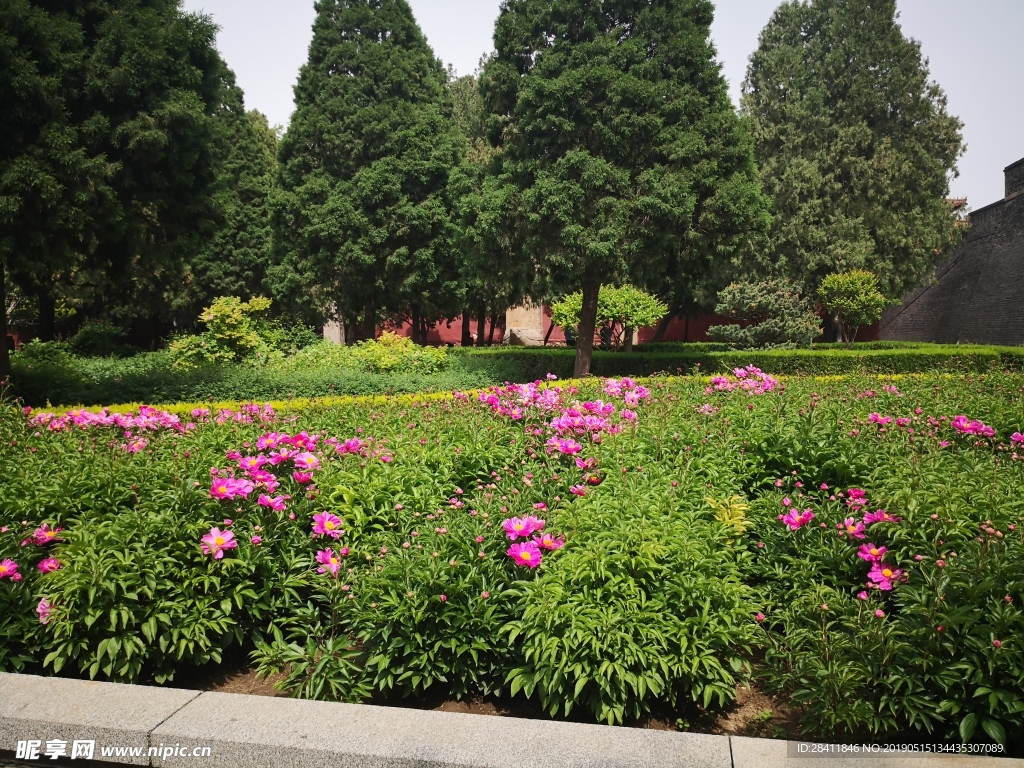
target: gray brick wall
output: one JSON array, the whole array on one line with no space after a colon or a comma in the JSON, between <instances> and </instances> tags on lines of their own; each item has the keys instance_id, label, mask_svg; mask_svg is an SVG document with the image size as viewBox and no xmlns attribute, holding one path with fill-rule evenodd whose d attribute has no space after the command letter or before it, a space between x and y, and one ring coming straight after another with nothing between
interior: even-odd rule
<instances>
[{"instance_id":1,"label":"gray brick wall","mask_svg":"<svg viewBox=\"0 0 1024 768\"><path fill-rule=\"evenodd\" d=\"M1024 159L1022 159L1004 169L1005 187L1005 197L1007 198L1024 191Z\"/></svg>"},{"instance_id":2,"label":"gray brick wall","mask_svg":"<svg viewBox=\"0 0 1024 768\"><path fill-rule=\"evenodd\" d=\"M985 207L971 214L971 228L951 258L936 269L934 281L905 296L902 306L887 310L882 319L880 333L882 339L947 343L976 343L1024 346L1024 193ZM1008 196L1013 183L1024 191L1024 159L1007 169L1006 181Z\"/></svg>"}]
</instances>

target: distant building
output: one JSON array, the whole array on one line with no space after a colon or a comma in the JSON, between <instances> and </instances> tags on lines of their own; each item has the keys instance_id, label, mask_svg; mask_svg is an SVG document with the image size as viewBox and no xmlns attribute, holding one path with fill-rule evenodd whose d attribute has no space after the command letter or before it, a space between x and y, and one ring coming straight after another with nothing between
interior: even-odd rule
<instances>
[{"instance_id":1,"label":"distant building","mask_svg":"<svg viewBox=\"0 0 1024 768\"><path fill-rule=\"evenodd\" d=\"M901 306L885 311L880 326L880 337L885 340L915 341L949 343L975 343L1019 346L1024 345L1024 158L1004 169L1005 179L1004 199L970 213L970 227L961 244L947 261L936 268L933 281L907 295Z\"/></svg>"}]
</instances>

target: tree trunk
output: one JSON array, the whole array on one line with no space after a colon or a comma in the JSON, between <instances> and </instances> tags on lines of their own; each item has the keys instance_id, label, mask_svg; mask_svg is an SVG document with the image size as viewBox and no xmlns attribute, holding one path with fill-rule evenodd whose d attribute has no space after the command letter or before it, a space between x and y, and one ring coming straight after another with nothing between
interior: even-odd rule
<instances>
[{"instance_id":1,"label":"tree trunk","mask_svg":"<svg viewBox=\"0 0 1024 768\"><path fill-rule=\"evenodd\" d=\"M462 333L461 346L466 347L472 346L473 343L471 329L472 319L468 308L462 312Z\"/></svg>"},{"instance_id":2,"label":"tree trunk","mask_svg":"<svg viewBox=\"0 0 1024 768\"><path fill-rule=\"evenodd\" d=\"M477 309L477 335L476 346L481 347L485 346L486 318L486 307L482 302Z\"/></svg>"},{"instance_id":3,"label":"tree trunk","mask_svg":"<svg viewBox=\"0 0 1024 768\"><path fill-rule=\"evenodd\" d=\"M414 344L420 345L422 342L420 335L421 328L420 317L418 309L414 306L411 310L411 337Z\"/></svg>"},{"instance_id":4,"label":"tree trunk","mask_svg":"<svg viewBox=\"0 0 1024 768\"><path fill-rule=\"evenodd\" d=\"M0 385L10 376L10 361L8 347L7 304L5 280L5 273L3 261L0 259L0 311L2 311L0 318L0 348Z\"/></svg>"},{"instance_id":5,"label":"tree trunk","mask_svg":"<svg viewBox=\"0 0 1024 768\"><path fill-rule=\"evenodd\" d=\"M584 275L582 301L576 350L576 355L573 374L574 378L581 378L589 375L593 355L594 339L600 283L595 269L589 267Z\"/></svg>"},{"instance_id":6,"label":"tree trunk","mask_svg":"<svg viewBox=\"0 0 1024 768\"><path fill-rule=\"evenodd\" d=\"M669 325L674 317L678 314L679 310L674 308L665 315L659 323L651 343L661 343Z\"/></svg>"},{"instance_id":7,"label":"tree trunk","mask_svg":"<svg viewBox=\"0 0 1024 768\"><path fill-rule=\"evenodd\" d=\"M623 351L627 353L633 353L633 329L624 325L623 328L624 339L623 346Z\"/></svg>"},{"instance_id":8,"label":"tree trunk","mask_svg":"<svg viewBox=\"0 0 1024 768\"><path fill-rule=\"evenodd\" d=\"M42 341L53 341L55 338L55 323L56 319L55 315L56 309L54 297L46 289L41 289L37 292L38 312L37 337Z\"/></svg>"},{"instance_id":9,"label":"tree trunk","mask_svg":"<svg viewBox=\"0 0 1024 768\"><path fill-rule=\"evenodd\" d=\"M492 346L493 344L494 334L498 319L498 315L495 311L490 316L490 328L487 340L487 346Z\"/></svg>"}]
</instances>

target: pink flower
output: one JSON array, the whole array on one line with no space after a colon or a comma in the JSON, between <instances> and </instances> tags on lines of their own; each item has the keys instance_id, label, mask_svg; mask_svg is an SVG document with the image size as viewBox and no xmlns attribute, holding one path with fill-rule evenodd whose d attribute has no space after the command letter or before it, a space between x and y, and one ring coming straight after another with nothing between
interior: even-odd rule
<instances>
[{"instance_id":1,"label":"pink flower","mask_svg":"<svg viewBox=\"0 0 1024 768\"><path fill-rule=\"evenodd\" d=\"M780 520L789 527L791 531L795 531L807 524L815 517L814 513L809 509L799 513L796 509L792 509L790 512L783 516L779 516Z\"/></svg>"},{"instance_id":2,"label":"pink flower","mask_svg":"<svg viewBox=\"0 0 1024 768\"><path fill-rule=\"evenodd\" d=\"M343 532L341 528L342 522L337 516L327 512L313 515L313 534L317 536L327 535L337 540Z\"/></svg>"},{"instance_id":3,"label":"pink flower","mask_svg":"<svg viewBox=\"0 0 1024 768\"><path fill-rule=\"evenodd\" d=\"M253 535L250 540L253 545L259 547L262 543L262 538L258 535Z\"/></svg>"},{"instance_id":4,"label":"pink flower","mask_svg":"<svg viewBox=\"0 0 1024 768\"><path fill-rule=\"evenodd\" d=\"M977 420L968 420L964 415L958 415L952 419L950 423L952 427L962 434L984 437L992 437L996 434L994 429Z\"/></svg>"},{"instance_id":5,"label":"pink flower","mask_svg":"<svg viewBox=\"0 0 1024 768\"><path fill-rule=\"evenodd\" d=\"M294 464L297 469L301 471L312 471L318 468L320 465L319 459L314 454L306 452L300 454L294 458Z\"/></svg>"},{"instance_id":6,"label":"pink flower","mask_svg":"<svg viewBox=\"0 0 1024 768\"><path fill-rule=\"evenodd\" d=\"M534 538L533 541L542 549L552 551L557 550L563 547L565 542L562 538L553 536L553 534L547 533Z\"/></svg>"},{"instance_id":7,"label":"pink flower","mask_svg":"<svg viewBox=\"0 0 1024 768\"><path fill-rule=\"evenodd\" d=\"M3 559L0 563L0 579L9 578L13 581L21 581L21 576L18 572L18 564L14 561L10 559Z\"/></svg>"},{"instance_id":8,"label":"pink flower","mask_svg":"<svg viewBox=\"0 0 1024 768\"><path fill-rule=\"evenodd\" d=\"M886 546L877 546L873 544L863 544L859 549L857 555L862 559L868 562L878 563L882 561L887 551Z\"/></svg>"},{"instance_id":9,"label":"pink flower","mask_svg":"<svg viewBox=\"0 0 1024 768\"><path fill-rule=\"evenodd\" d=\"M286 497L282 495L272 497L266 494L261 494L258 499L258 505L272 509L276 511L286 511Z\"/></svg>"},{"instance_id":10,"label":"pink flower","mask_svg":"<svg viewBox=\"0 0 1024 768\"><path fill-rule=\"evenodd\" d=\"M304 485L310 483L314 476L310 473L302 472L298 471L294 471L292 474L293 480L300 485Z\"/></svg>"},{"instance_id":11,"label":"pink flower","mask_svg":"<svg viewBox=\"0 0 1024 768\"><path fill-rule=\"evenodd\" d=\"M36 611L39 617L40 624L47 625L51 619L52 607L47 597L43 597L37 606Z\"/></svg>"},{"instance_id":12,"label":"pink flower","mask_svg":"<svg viewBox=\"0 0 1024 768\"><path fill-rule=\"evenodd\" d=\"M565 439L556 437L552 437L546 442L548 454L555 450L564 455L568 455L573 456L580 453L583 449L582 445L570 439Z\"/></svg>"},{"instance_id":13,"label":"pink flower","mask_svg":"<svg viewBox=\"0 0 1024 768\"><path fill-rule=\"evenodd\" d=\"M544 529L545 521L539 519L534 516L527 516L523 518L513 518L505 520L502 525L509 539L514 540L520 537L527 538L535 532Z\"/></svg>"},{"instance_id":14,"label":"pink flower","mask_svg":"<svg viewBox=\"0 0 1024 768\"><path fill-rule=\"evenodd\" d=\"M257 470L269 462L269 459L263 456L256 456L254 457L244 457L238 460L239 467L245 470Z\"/></svg>"},{"instance_id":15,"label":"pink flower","mask_svg":"<svg viewBox=\"0 0 1024 768\"><path fill-rule=\"evenodd\" d=\"M879 589L883 591L891 591L896 584L906 580L903 571L885 563L875 562L872 567L868 575L869 580Z\"/></svg>"},{"instance_id":16,"label":"pink flower","mask_svg":"<svg viewBox=\"0 0 1024 768\"><path fill-rule=\"evenodd\" d=\"M857 594L857 599L861 601L866 601L870 598L869 597L868 593L866 591L862 591Z\"/></svg>"},{"instance_id":17,"label":"pink flower","mask_svg":"<svg viewBox=\"0 0 1024 768\"><path fill-rule=\"evenodd\" d=\"M897 523L901 521L901 518L891 515L885 510L880 509L873 513L865 513L863 520L865 525L869 525L880 522L893 523Z\"/></svg>"},{"instance_id":18,"label":"pink flower","mask_svg":"<svg viewBox=\"0 0 1024 768\"><path fill-rule=\"evenodd\" d=\"M62 530L59 526L51 529L47 524L43 524L38 528L34 530L30 540L37 546L44 546L53 542L63 541L56 534Z\"/></svg>"},{"instance_id":19,"label":"pink flower","mask_svg":"<svg viewBox=\"0 0 1024 768\"><path fill-rule=\"evenodd\" d=\"M576 496L582 497L586 496L587 491L585 486L581 485L575 485L570 488L570 493Z\"/></svg>"},{"instance_id":20,"label":"pink flower","mask_svg":"<svg viewBox=\"0 0 1024 768\"><path fill-rule=\"evenodd\" d=\"M540 503L535 503L533 506L535 510L543 511L547 509L547 505L543 502L538 502Z\"/></svg>"},{"instance_id":21,"label":"pink flower","mask_svg":"<svg viewBox=\"0 0 1024 768\"><path fill-rule=\"evenodd\" d=\"M868 421L883 426L887 425L892 422L892 417L883 417L877 413L873 413L868 416Z\"/></svg>"},{"instance_id":22,"label":"pink flower","mask_svg":"<svg viewBox=\"0 0 1024 768\"><path fill-rule=\"evenodd\" d=\"M765 618L766 618L764 614L760 612L758 612L755 616L755 622L760 623L764 622Z\"/></svg>"},{"instance_id":23,"label":"pink flower","mask_svg":"<svg viewBox=\"0 0 1024 768\"><path fill-rule=\"evenodd\" d=\"M535 568L540 565L542 558L541 552L536 542L531 541L514 544L507 550L507 555L520 565Z\"/></svg>"},{"instance_id":24,"label":"pink flower","mask_svg":"<svg viewBox=\"0 0 1024 768\"><path fill-rule=\"evenodd\" d=\"M137 439L132 441L125 446L125 449L128 453L133 454L138 453L145 449L148 445L148 441L141 439Z\"/></svg>"},{"instance_id":25,"label":"pink flower","mask_svg":"<svg viewBox=\"0 0 1024 768\"><path fill-rule=\"evenodd\" d=\"M225 499L230 500L241 497L245 497L254 490L254 484L250 481L232 478L221 478L213 483L210 490L210 496L217 499Z\"/></svg>"},{"instance_id":26,"label":"pink flower","mask_svg":"<svg viewBox=\"0 0 1024 768\"><path fill-rule=\"evenodd\" d=\"M49 557L39 562L37 566L38 570L42 573L47 573L55 571L60 568L60 563L58 559L53 557Z\"/></svg>"},{"instance_id":27,"label":"pink flower","mask_svg":"<svg viewBox=\"0 0 1024 768\"><path fill-rule=\"evenodd\" d=\"M234 534L229 531L220 531L217 527L213 527L207 535L201 538L202 543L201 547L204 554L212 554L215 560L222 559L226 550L237 548L237 542L234 538Z\"/></svg>"},{"instance_id":28,"label":"pink flower","mask_svg":"<svg viewBox=\"0 0 1024 768\"><path fill-rule=\"evenodd\" d=\"M836 528L845 532L848 538L855 539L861 539L865 538L864 529L864 524L854 518L846 518L842 524L837 524Z\"/></svg>"},{"instance_id":29,"label":"pink flower","mask_svg":"<svg viewBox=\"0 0 1024 768\"><path fill-rule=\"evenodd\" d=\"M1024 434L1019 432L1015 432L1011 437L1011 442L1018 444L1024 445Z\"/></svg>"},{"instance_id":30,"label":"pink flower","mask_svg":"<svg viewBox=\"0 0 1024 768\"><path fill-rule=\"evenodd\" d=\"M326 549L318 552L315 561L323 565L316 571L321 574L330 572L333 577L337 579L341 566L341 561L332 549Z\"/></svg>"},{"instance_id":31,"label":"pink flower","mask_svg":"<svg viewBox=\"0 0 1024 768\"><path fill-rule=\"evenodd\" d=\"M875 616L880 619L884 618L886 615L884 611L878 608L875 612Z\"/></svg>"},{"instance_id":32,"label":"pink flower","mask_svg":"<svg viewBox=\"0 0 1024 768\"><path fill-rule=\"evenodd\" d=\"M846 502L849 507L860 507L867 504L866 492L864 490L856 488L852 488L847 491L847 500Z\"/></svg>"}]
</instances>

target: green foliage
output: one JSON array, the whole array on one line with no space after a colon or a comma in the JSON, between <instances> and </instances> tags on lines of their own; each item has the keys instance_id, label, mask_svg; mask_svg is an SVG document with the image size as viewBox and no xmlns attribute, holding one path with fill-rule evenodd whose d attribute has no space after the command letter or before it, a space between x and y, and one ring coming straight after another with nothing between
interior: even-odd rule
<instances>
[{"instance_id":1,"label":"green foliage","mask_svg":"<svg viewBox=\"0 0 1024 768\"><path fill-rule=\"evenodd\" d=\"M318 3L308 61L302 68L295 89L296 111L280 144L274 234L280 265L272 271L276 293L313 323L339 313L353 339L368 339L381 319L412 316L418 325L458 314L461 302L452 208L464 180L465 140L453 122L445 72L429 47L404 0L384 0L374 3L327 0Z\"/></svg>"},{"instance_id":2,"label":"green foliage","mask_svg":"<svg viewBox=\"0 0 1024 768\"><path fill-rule=\"evenodd\" d=\"M878 290L878 281L875 275L865 270L853 270L853 271L829 275L822 280L818 292L825 308L836 317L841 327L844 340L852 345L859 328L878 322L888 301Z\"/></svg>"},{"instance_id":3,"label":"green foliage","mask_svg":"<svg viewBox=\"0 0 1024 768\"><path fill-rule=\"evenodd\" d=\"M720 292L716 313L745 322L742 326L738 324L711 326L708 331L708 337L715 341L727 343L743 349L795 346L809 347L821 331L821 320L809 299L802 297L799 284L785 279L775 279L758 282L731 284Z\"/></svg>"},{"instance_id":4,"label":"green foliage","mask_svg":"<svg viewBox=\"0 0 1024 768\"><path fill-rule=\"evenodd\" d=\"M617 323L626 328L634 330L643 327L656 325L664 316L668 309L664 303L630 285L620 286L602 286L598 297L597 324ZM582 292L567 295L551 304L552 322L560 327L572 329L576 333L582 304Z\"/></svg>"},{"instance_id":5,"label":"green foliage","mask_svg":"<svg viewBox=\"0 0 1024 768\"><path fill-rule=\"evenodd\" d=\"M124 330L107 320L87 322L68 342L68 346L75 355L86 357L125 356L138 352L127 345Z\"/></svg>"},{"instance_id":6,"label":"green foliage","mask_svg":"<svg viewBox=\"0 0 1024 768\"><path fill-rule=\"evenodd\" d=\"M896 0L815 0L783 3L772 16L751 59L743 89L742 110L750 124L764 188L774 202L773 254L766 253L765 269L781 266L784 273L812 292L828 273L867 268L878 276L885 296L896 301L921 282L932 267L960 238L956 214L948 201L949 181L964 150L961 121L947 113L946 95L930 77L918 43L906 37L897 21Z\"/></svg>"},{"instance_id":7,"label":"green foliage","mask_svg":"<svg viewBox=\"0 0 1024 768\"><path fill-rule=\"evenodd\" d=\"M446 349L433 347L421 347L414 344L411 339L389 332L384 332L375 340L360 342L352 351L351 355L364 371L375 373L391 373L403 371L428 374L437 372L445 368L447 361Z\"/></svg>"},{"instance_id":8,"label":"green foliage","mask_svg":"<svg viewBox=\"0 0 1024 768\"><path fill-rule=\"evenodd\" d=\"M601 283L628 279L642 286L658 280L690 296L688 284L719 280L716 269L742 257L767 226L767 205L757 181L750 142L729 100L709 36L714 8L708 0L685 0L664 4L567 0L559 3L511 2L502 5L495 31L495 55L486 65L482 80L490 112L490 137L502 152L496 183L511 188L526 250L539 266L534 294L544 296L583 291L577 376L588 371L594 326L593 311Z\"/></svg>"},{"instance_id":9,"label":"green foliage","mask_svg":"<svg viewBox=\"0 0 1024 768\"><path fill-rule=\"evenodd\" d=\"M170 350L176 358L176 366L183 368L192 368L203 362L212 363L233 363L251 358L261 352L265 354L268 350L266 342L259 332L255 315L265 311L271 306L271 300L263 297L257 297L245 303L237 297L220 297L202 312L200 319L207 327L202 334L179 337L172 342Z\"/></svg>"}]
</instances>

